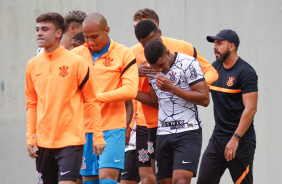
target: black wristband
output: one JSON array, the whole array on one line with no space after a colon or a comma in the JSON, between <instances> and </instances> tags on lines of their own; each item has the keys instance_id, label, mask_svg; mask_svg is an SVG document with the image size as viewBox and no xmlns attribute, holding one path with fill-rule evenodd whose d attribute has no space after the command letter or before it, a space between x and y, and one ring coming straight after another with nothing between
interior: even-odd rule
<instances>
[{"instance_id":1,"label":"black wristband","mask_svg":"<svg viewBox=\"0 0 282 184\"><path fill-rule=\"evenodd\" d=\"M239 139L241 139L241 136L240 136L235 133L234 132L233 136Z\"/></svg>"}]
</instances>

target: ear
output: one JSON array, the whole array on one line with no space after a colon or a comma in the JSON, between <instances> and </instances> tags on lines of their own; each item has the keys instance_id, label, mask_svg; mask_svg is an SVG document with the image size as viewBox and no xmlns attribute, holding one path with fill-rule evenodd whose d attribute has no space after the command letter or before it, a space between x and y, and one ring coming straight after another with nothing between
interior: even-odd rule
<instances>
[{"instance_id":1,"label":"ear","mask_svg":"<svg viewBox=\"0 0 282 184\"><path fill-rule=\"evenodd\" d=\"M161 29L158 29L160 36L162 36L162 34Z\"/></svg>"},{"instance_id":2,"label":"ear","mask_svg":"<svg viewBox=\"0 0 282 184\"><path fill-rule=\"evenodd\" d=\"M60 30L57 30L56 35L57 38L61 38L63 34L63 33L62 29L58 29Z\"/></svg>"},{"instance_id":3,"label":"ear","mask_svg":"<svg viewBox=\"0 0 282 184\"><path fill-rule=\"evenodd\" d=\"M71 32L75 32L75 26L74 25L70 25L69 30Z\"/></svg>"},{"instance_id":4,"label":"ear","mask_svg":"<svg viewBox=\"0 0 282 184\"><path fill-rule=\"evenodd\" d=\"M231 52L237 49L236 48L236 47L234 43L230 43L229 46L229 51Z\"/></svg>"},{"instance_id":5,"label":"ear","mask_svg":"<svg viewBox=\"0 0 282 184\"><path fill-rule=\"evenodd\" d=\"M108 35L110 31L110 29L111 28L107 27L105 29L106 34Z\"/></svg>"},{"instance_id":6,"label":"ear","mask_svg":"<svg viewBox=\"0 0 282 184\"><path fill-rule=\"evenodd\" d=\"M167 49L166 52L166 54L169 58L171 53L170 50Z\"/></svg>"}]
</instances>

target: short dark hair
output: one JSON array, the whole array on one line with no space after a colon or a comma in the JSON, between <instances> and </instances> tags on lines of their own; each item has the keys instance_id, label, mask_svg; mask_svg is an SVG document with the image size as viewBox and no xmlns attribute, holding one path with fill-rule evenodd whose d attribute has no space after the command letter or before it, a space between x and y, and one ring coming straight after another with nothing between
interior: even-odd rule
<instances>
[{"instance_id":1,"label":"short dark hair","mask_svg":"<svg viewBox=\"0 0 282 184\"><path fill-rule=\"evenodd\" d=\"M135 21L139 21L143 19L147 19L151 20L159 25L159 18L157 14L154 10L147 8L143 9L141 9L136 12L133 17L134 22Z\"/></svg>"},{"instance_id":2,"label":"short dark hair","mask_svg":"<svg viewBox=\"0 0 282 184\"><path fill-rule=\"evenodd\" d=\"M78 32L80 33L75 34L72 39L80 40L81 41L85 42L85 41L84 37L83 32Z\"/></svg>"},{"instance_id":3,"label":"short dark hair","mask_svg":"<svg viewBox=\"0 0 282 184\"><path fill-rule=\"evenodd\" d=\"M72 10L68 12L64 17L65 22L66 26L66 31L70 26L73 21L74 22L79 24L82 25L82 24L85 19L87 15L85 12L77 10Z\"/></svg>"},{"instance_id":4,"label":"short dark hair","mask_svg":"<svg viewBox=\"0 0 282 184\"><path fill-rule=\"evenodd\" d=\"M136 37L138 40L146 38L150 33L155 32L157 33L159 31L156 25L150 20L144 20L140 21L136 26L135 29L135 33Z\"/></svg>"},{"instance_id":5,"label":"short dark hair","mask_svg":"<svg viewBox=\"0 0 282 184\"><path fill-rule=\"evenodd\" d=\"M160 41L156 40L153 40L146 44L145 48L144 49L146 60L151 64L155 64L159 59L161 57L166 53L166 48L164 44Z\"/></svg>"},{"instance_id":6,"label":"short dark hair","mask_svg":"<svg viewBox=\"0 0 282 184\"><path fill-rule=\"evenodd\" d=\"M43 14L37 17L36 20L37 23L42 22L49 22L53 23L56 29L57 30L61 29L64 34L65 28L65 24L64 19L60 14L52 12L48 12L48 13Z\"/></svg>"}]
</instances>

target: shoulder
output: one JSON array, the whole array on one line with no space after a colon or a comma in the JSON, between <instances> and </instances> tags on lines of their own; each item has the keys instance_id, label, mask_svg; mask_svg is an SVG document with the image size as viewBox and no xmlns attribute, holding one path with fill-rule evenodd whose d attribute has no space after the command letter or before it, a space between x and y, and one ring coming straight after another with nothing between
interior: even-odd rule
<instances>
[{"instance_id":1,"label":"shoulder","mask_svg":"<svg viewBox=\"0 0 282 184\"><path fill-rule=\"evenodd\" d=\"M87 52L89 52L89 50L87 44L86 43L82 45L71 50L71 52L81 55L80 54Z\"/></svg>"},{"instance_id":2,"label":"shoulder","mask_svg":"<svg viewBox=\"0 0 282 184\"><path fill-rule=\"evenodd\" d=\"M142 45L140 43L135 45L131 47L130 48L130 49L136 57L138 55L141 53L144 53L144 49Z\"/></svg>"},{"instance_id":3,"label":"shoulder","mask_svg":"<svg viewBox=\"0 0 282 184\"><path fill-rule=\"evenodd\" d=\"M184 47L193 48L193 45L192 44L187 42L183 40L179 40L172 38L162 37L164 44L168 47L173 47L180 48Z\"/></svg>"}]
</instances>

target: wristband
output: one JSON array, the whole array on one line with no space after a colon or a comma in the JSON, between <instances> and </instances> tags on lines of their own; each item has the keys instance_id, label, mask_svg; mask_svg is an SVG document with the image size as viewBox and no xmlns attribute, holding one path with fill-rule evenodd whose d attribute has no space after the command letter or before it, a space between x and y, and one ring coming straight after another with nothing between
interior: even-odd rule
<instances>
[{"instance_id":1,"label":"wristband","mask_svg":"<svg viewBox=\"0 0 282 184\"><path fill-rule=\"evenodd\" d=\"M239 139L241 139L241 136L240 136L235 133L234 132L233 136Z\"/></svg>"}]
</instances>

